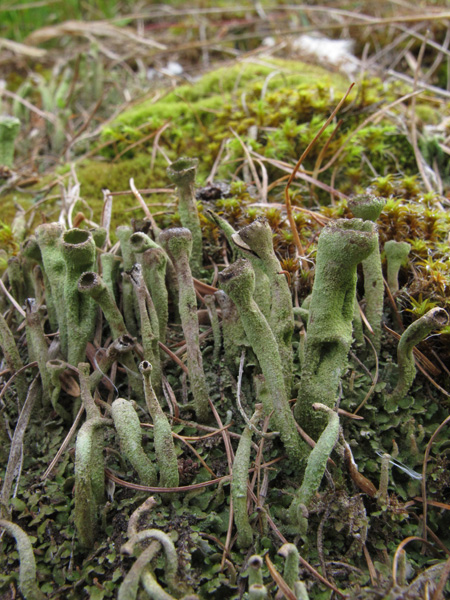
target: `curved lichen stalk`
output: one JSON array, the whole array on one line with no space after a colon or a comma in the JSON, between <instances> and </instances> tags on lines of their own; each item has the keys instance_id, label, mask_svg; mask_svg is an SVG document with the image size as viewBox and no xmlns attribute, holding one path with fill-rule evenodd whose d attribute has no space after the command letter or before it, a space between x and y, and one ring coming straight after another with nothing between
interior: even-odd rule
<instances>
[{"instance_id":1,"label":"curved lichen stalk","mask_svg":"<svg viewBox=\"0 0 450 600\"><path fill-rule=\"evenodd\" d=\"M247 490L248 476L250 465L250 457L252 434L252 430L250 426L246 426L241 436L232 467L231 494L233 502L234 521L237 532L237 544L239 548L247 548L252 544L253 538L253 531L249 521L247 506ZM262 405L256 405L254 413L250 421L251 425L255 425L260 420L262 413Z\"/></svg>"},{"instance_id":2,"label":"curved lichen stalk","mask_svg":"<svg viewBox=\"0 0 450 600\"><path fill-rule=\"evenodd\" d=\"M15 538L19 555L20 564L19 573L19 584L20 590L26 600L44 600L46 596L40 591L36 578L36 565L33 551L30 539L26 533L17 525L5 519L0 519L0 528L4 528L9 534Z\"/></svg>"},{"instance_id":3,"label":"curved lichen stalk","mask_svg":"<svg viewBox=\"0 0 450 600\"><path fill-rule=\"evenodd\" d=\"M190 264L194 276L198 276L202 266L202 258L203 252L202 235L200 223L194 191L196 170L198 164L198 160L194 158L179 158L168 167L167 172L170 179L177 186L178 198L179 198L178 209L182 226L190 230L192 237L192 252L190 258Z\"/></svg>"},{"instance_id":4,"label":"curved lichen stalk","mask_svg":"<svg viewBox=\"0 0 450 600\"><path fill-rule=\"evenodd\" d=\"M277 343L269 325L253 298L254 284L254 272L250 263L244 259L240 259L219 273L219 280L222 287L237 306L246 335L258 360L271 396L274 411L273 416L276 428L280 433L282 441L289 457L298 468L305 456L306 447L301 440L297 431L295 421L289 406L284 381L282 365Z\"/></svg>"},{"instance_id":5,"label":"curved lichen stalk","mask_svg":"<svg viewBox=\"0 0 450 600\"><path fill-rule=\"evenodd\" d=\"M178 463L170 424L158 401L153 389L151 380L152 366L148 361L144 361L139 365L139 369L144 379L144 391L148 410L152 418L154 427L153 436L154 434L155 453L159 467L161 487L178 487L179 481Z\"/></svg>"},{"instance_id":6,"label":"curved lichen stalk","mask_svg":"<svg viewBox=\"0 0 450 600\"><path fill-rule=\"evenodd\" d=\"M167 534L157 529L148 529L137 533L127 542L122 547L120 551L132 555L135 545L147 540L155 540L159 542L163 548L165 559L165 580L171 593L178 597L182 594L189 593L188 587L179 582L177 575L178 565L178 558L175 547L173 542Z\"/></svg>"},{"instance_id":7,"label":"curved lichen stalk","mask_svg":"<svg viewBox=\"0 0 450 600\"><path fill-rule=\"evenodd\" d=\"M399 290L398 276L401 268L406 262L412 246L406 242L398 242L394 240L391 240L385 243L384 250L386 256L387 266L387 283L392 294L396 294Z\"/></svg>"},{"instance_id":8,"label":"curved lichen stalk","mask_svg":"<svg viewBox=\"0 0 450 600\"><path fill-rule=\"evenodd\" d=\"M335 404L340 380L346 367L348 354L352 341L352 324L354 309L358 263L367 258L374 249L377 243L374 224L368 221L358 219L346 220L341 219L323 229L319 237L315 275L308 320L306 344L300 386L295 411L296 418L301 427L315 439L323 430L326 420L312 409L313 403L320 402L332 408Z\"/></svg>"},{"instance_id":9,"label":"curved lichen stalk","mask_svg":"<svg viewBox=\"0 0 450 600\"><path fill-rule=\"evenodd\" d=\"M428 336L432 331L441 329L447 325L449 320L448 313L443 309L438 307L432 309L427 313L409 326L403 334L400 339L397 350L398 372L398 378L396 386L392 393L387 398L387 409L391 412L397 410L398 403L408 392L414 380L416 373L415 361L413 353L414 347Z\"/></svg>"},{"instance_id":10,"label":"curved lichen stalk","mask_svg":"<svg viewBox=\"0 0 450 600\"><path fill-rule=\"evenodd\" d=\"M111 406L111 412L115 427L119 436L121 450L138 474L141 485L152 486L156 484L156 471L152 463L142 448L142 433L139 418L131 402L123 398L119 398L114 401Z\"/></svg>"},{"instance_id":11,"label":"curved lichen stalk","mask_svg":"<svg viewBox=\"0 0 450 600\"><path fill-rule=\"evenodd\" d=\"M290 543L286 543L278 550L278 554L284 558L285 560L283 575L283 577L288 586L293 590L295 583L299 581L299 552L297 548L294 544Z\"/></svg>"},{"instance_id":12,"label":"curved lichen stalk","mask_svg":"<svg viewBox=\"0 0 450 600\"><path fill-rule=\"evenodd\" d=\"M292 502L288 512L289 516L289 523L296 527L298 532L303 535L306 535L308 521L306 517L308 506L318 490L326 469L328 459L337 441L339 434L339 418L337 412L324 405L316 402L313 406L313 410L320 410L326 413L328 417L328 423L311 452L308 459L303 481Z\"/></svg>"}]
</instances>

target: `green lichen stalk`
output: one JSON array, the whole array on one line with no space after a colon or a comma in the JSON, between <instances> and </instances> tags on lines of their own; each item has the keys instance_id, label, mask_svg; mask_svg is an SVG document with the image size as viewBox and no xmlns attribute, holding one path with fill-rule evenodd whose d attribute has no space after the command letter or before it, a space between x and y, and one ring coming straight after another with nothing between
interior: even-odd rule
<instances>
[{"instance_id":1,"label":"green lichen stalk","mask_svg":"<svg viewBox=\"0 0 450 600\"><path fill-rule=\"evenodd\" d=\"M0 527L6 530L9 534L15 538L20 561L19 578L19 584L20 590L26 600L44 600L46 596L40 591L36 578L36 565L33 550L29 536L17 525L5 519L0 519Z\"/></svg>"},{"instance_id":2,"label":"green lichen stalk","mask_svg":"<svg viewBox=\"0 0 450 600\"><path fill-rule=\"evenodd\" d=\"M375 233L376 239L376 244L373 251L362 263L364 278L365 315L372 328L373 332L372 341L377 353L380 351L381 343L382 320L384 293L384 285L380 254L378 233ZM355 217L374 222L378 219L386 203L385 199L369 194L358 196L349 202L349 207L352 211Z\"/></svg>"},{"instance_id":3,"label":"green lichen stalk","mask_svg":"<svg viewBox=\"0 0 450 600\"><path fill-rule=\"evenodd\" d=\"M124 335L114 340L108 348L106 352L98 362L96 370L90 375L89 384L91 391L95 389L102 379L112 366L114 362L118 361L123 362L127 360L125 357L132 352L135 346L135 339L128 335ZM135 387L135 383L141 385L140 378L136 372L136 376L133 376L128 370L128 376L131 377L133 391Z\"/></svg>"},{"instance_id":4,"label":"green lichen stalk","mask_svg":"<svg viewBox=\"0 0 450 600\"><path fill-rule=\"evenodd\" d=\"M52 387L51 397L50 398L51 404L56 413L60 416L67 422L72 418L69 412L64 409L59 402L61 387L61 382L60 377L67 367L67 363L58 359L55 359L46 361L46 368L49 375Z\"/></svg>"},{"instance_id":5,"label":"green lichen stalk","mask_svg":"<svg viewBox=\"0 0 450 600\"><path fill-rule=\"evenodd\" d=\"M399 290L399 286L398 277L400 269L406 262L412 246L406 242L398 242L394 240L389 240L384 247L387 263L387 283L392 294L396 294Z\"/></svg>"},{"instance_id":6,"label":"green lichen stalk","mask_svg":"<svg viewBox=\"0 0 450 600\"><path fill-rule=\"evenodd\" d=\"M85 271L78 280L78 291L82 294L89 295L101 308L107 320L114 338L117 338L124 335L128 335L128 331L121 313L118 308L114 297L110 290L98 273L91 271Z\"/></svg>"},{"instance_id":7,"label":"green lichen stalk","mask_svg":"<svg viewBox=\"0 0 450 600\"><path fill-rule=\"evenodd\" d=\"M20 121L18 118L11 116L5 115L0 117L0 167L5 167L12 168L14 160L14 144L20 128Z\"/></svg>"},{"instance_id":8,"label":"green lichen stalk","mask_svg":"<svg viewBox=\"0 0 450 600\"><path fill-rule=\"evenodd\" d=\"M151 379L152 365L147 361L142 361L139 368L144 380L144 390L148 411L152 418L154 427L154 435L155 451L160 473L160 485L163 487L178 487L179 483L179 477L177 457L173 440L171 427L166 415L163 411L154 392Z\"/></svg>"},{"instance_id":9,"label":"green lichen stalk","mask_svg":"<svg viewBox=\"0 0 450 600\"><path fill-rule=\"evenodd\" d=\"M271 296L271 307L269 319L269 323L277 342L284 373L286 391L289 396L292 383L293 361L292 337L294 330L294 319L291 293L285 276L282 272L282 268L273 248L273 237L271 227L265 219L257 219L239 231L239 237L261 261L265 272L270 282Z\"/></svg>"},{"instance_id":10,"label":"green lichen stalk","mask_svg":"<svg viewBox=\"0 0 450 600\"><path fill-rule=\"evenodd\" d=\"M190 264L194 276L198 276L202 266L202 259L203 251L201 227L196 202L194 189L196 170L198 163L198 159L188 158L179 158L168 167L167 172L170 179L177 187L178 196L179 200L178 209L182 226L190 230L192 237L192 252L190 258Z\"/></svg>"},{"instance_id":11,"label":"green lichen stalk","mask_svg":"<svg viewBox=\"0 0 450 600\"><path fill-rule=\"evenodd\" d=\"M41 251L36 238L33 234L24 242L21 248L23 256L29 261L38 263L33 267L33 279L35 291L35 296L39 304L40 302L42 280L43 282L45 297L45 302L47 309L47 313L52 331L56 331L58 328L58 322L56 310L51 292L51 287L48 275L44 267Z\"/></svg>"},{"instance_id":12,"label":"green lichen stalk","mask_svg":"<svg viewBox=\"0 0 450 600\"><path fill-rule=\"evenodd\" d=\"M175 547L173 542L167 534L157 529L148 529L136 533L127 543L122 546L121 551L129 554L133 554L133 549L135 545L147 540L155 540L159 542L164 550L165 564L165 579L170 592L177 597L179 597L189 591L187 587L179 581L177 576L178 564L178 558Z\"/></svg>"},{"instance_id":13,"label":"green lichen stalk","mask_svg":"<svg viewBox=\"0 0 450 600\"><path fill-rule=\"evenodd\" d=\"M251 263L255 272L255 285L254 298L265 317L269 320L271 307L271 285L268 277L266 273L261 259L240 241L240 238L236 238L237 231L223 218L210 210L205 211L206 216L222 230L231 248L233 260L237 257L247 258ZM239 246L235 241L235 238L239 242Z\"/></svg>"},{"instance_id":14,"label":"green lichen stalk","mask_svg":"<svg viewBox=\"0 0 450 600\"><path fill-rule=\"evenodd\" d=\"M284 381L283 371L277 343L269 325L253 298L254 284L254 272L250 263L244 259L240 259L219 273L219 280L222 287L236 305L238 309L247 338L258 360L271 396L274 412L273 417L289 458L298 467L305 455L306 448L300 440L296 427L295 421L289 406Z\"/></svg>"},{"instance_id":15,"label":"green lichen stalk","mask_svg":"<svg viewBox=\"0 0 450 600\"><path fill-rule=\"evenodd\" d=\"M75 365L84 360L87 342L93 338L97 311L95 302L87 295L80 294L78 287L78 281L83 272L93 270L95 266L96 251L94 241L90 232L75 228L64 232L61 239L61 249L66 267L64 281L64 308L66 315L68 348L66 353L69 364Z\"/></svg>"},{"instance_id":16,"label":"green lichen stalk","mask_svg":"<svg viewBox=\"0 0 450 600\"><path fill-rule=\"evenodd\" d=\"M152 463L142 448L142 433L139 418L131 402L122 398L118 398L112 403L111 410L115 427L119 436L121 450L138 474L141 485L154 486L156 482L156 471Z\"/></svg>"},{"instance_id":17,"label":"green lichen stalk","mask_svg":"<svg viewBox=\"0 0 450 600\"><path fill-rule=\"evenodd\" d=\"M141 335L144 352L144 358L153 364L153 384L158 395L162 392L162 376L159 346L159 325L157 313L151 296L145 284L141 265L136 263L131 271L130 276L136 295L139 310Z\"/></svg>"},{"instance_id":18,"label":"green lichen stalk","mask_svg":"<svg viewBox=\"0 0 450 600\"><path fill-rule=\"evenodd\" d=\"M249 521L247 506L247 492L248 474L250 466L250 457L252 434L252 427L246 426L240 439L233 463L231 485L231 494L233 502L233 507L234 521L237 532L237 544L239 548L248 548L253 543L253 531ZM260 420L262 413L262 405L255 405L255 412L250 421L253 426Z\"/></svg>"},{"instance_id":19,"label":"green lichen stalk","mask_svg":"<svg viewBox=\"0 0 450 600\"><path fill-rule=\"evenodd\" d=\"M14 337L6 321L1 312L0 313L0 344L3 355L7 365L11 372L14 373L22 369L24 365L19 353ZM20 407L24 404L27 396L28 388L28 384L26 374L22 371L15 377L15 385L19 399Z\"/></svg>"},{"instance_id":20,"label":"green lichen stalk","mask_svg":"<svg viewBox=\"0 0 450 600\"><path fill-rule=\"evenodd\" d=\"M299 579L299 552L297 548L294 544L290 543L286 543L278 550L278 554L284 558L285 560L283 575L283 577L288 586L293 590L295 584Z\"/></svg>"},{"instance_id":21,"label":"green lichen stalk","mask_svg":"<svg viewBox=\"0 0 450 600\"><path fill-rule=\"evenodd\" d=\"M209 420L211 414L209 405L208 392L203 367L203 362L199 342L199 327L197 311L197 301L189 261L192 248L192 234L187 228L174 228L163 231L160 235L159 239L171 259L176 271L179 289L179 308L183 331L187 345L187 358L190 382L194 398L196 417L203 422Z\"/></svg>"},{"instance_id":22,"label":"green lichen stalk","mask_svg":"<svg viewBox=\"0 0 450 600\"><path fill-rule=\"evenodd\" d=\"M237 308L229 296L222 290L218 290L215 295L221 310L222 322L222 331L225 360L226 364L233 374L237 373L239 362L239 358L243 348L249 345L246 339L245 333Z\"/></svg>"},{"instance_id":23,"label":"green lichen stalk","mask_svg":"<svg viewBox=\"0 0 450 600\"><path fill-rule=\"evenodd\" d=\"M37 241L41 254L43 271L48 279L49 289L46 287L45 293L50 319L56 312L57 326L51 322L53 328L59 330L59 337L63 356L67 358L68 345L67 330L67 321L64 294L64 286L66 266L61 249L61 238L63 231L63 227L58 223L47 223L39 226L35 232ZM54 313L50 310L54 306Z\"/></svg>"},{"instance_id":24,"label":"green lichen stalk","mask_svg":"<svg viewBox=\"0 0 450 600\"><path fill-rule=\"evenodd\" d=\"M26 310L27 338L29 357L33 360L37 360L43 391L43 406L48 408L51 402L51 388L52 388L50 376L46 365L48 357L48 347L44 333L39 308L34 298L28 298L25 304Z\"/></svg>"},{"instance_id":25,"label":"green lichen stalk","mask_svg":"<svg viewBox=\"0 0 450 600\"><path fill-rule=\"evenodd\" d=\"M159 338L161 342L165 343L168 318L168 293L166 285L166 272L168 260L168 256L163 249L144 233L139 232L132 235L130 241L132 247L134 251L138 256L143 272L145 283L151 294L158 317L159 327Z\"/></svg>"},{"instance_id":26,"label":"green lichen stalk","mask_svg":"<svg viewBox=\"0 0 450 600\"><path fill-rule=\"evenodd\" d=\"M137 312L136 302L134 296L132 283L129 279L123 278L122 283L122 297L124 318L127 328L131 335L137 336L138 332L138 328L136 316ZM135 256L130 243L130 239L133 233L131 227L125 226L119 226L115 231L120 242L120 246L123 260L122 267L123 272L125 273L131 270L135 262Z\"/></svg>"},{"instance_id":27,"label":"green lichen stalk","mask_svg":"<svg viewBox=\"0 0 450 600\"><path fill-rule=\"evenodd\" d=\"M82 426L77 436L75 455L75 498L74 519L80 545L87 549L92 548L96 540L97 523L98 495L94 490L104 487L103 450L98 441L98 430L110 422L97 416L86 421Z\"/></svg>"},{"instance_id":28,"label":"green lichen stalk","mask_svg":"<svg viewBox=\"0 0 450 600\"><path fill-rule=\"evenodd\" d=\"M398 402L403 399L411 387L415 378L416 372L415 362L413 353L414 347L429 335L432 331L441 329L447 325L449 320L448 313L443 309L438 307L432 309L427 313L409 326L402 335L399 342L397 350L398 374L398 378L396 386L394 390L387 398L387 407L390 412L397 410Z\"/></svg>"},{"instance_id":29,"label":"green lichen stalk","mask_svg":"<svg viewBox=\"0 0 450 600\"><path fill-rule=\"evenodd\" d=\"M312 408L313 402L320 402L332 408L335 404L339 384L346 367L347 357L352 341L352 324L354 309L358 263L367 258L374 249L377 242L373 223L356 219L350 220L339 220L324 228L319 238L317 256L315 277L309 311L307 330L307 337L301 381L295 411L297 421L313 438L317 439L324 427L326 421L322 414L318 415Z\"/></svg>"},{"instance_id":30,"label":"green lichen stalk","mask_svg":"<svg viewBox=\"0 0 450 600\"><path fill-rule=\"evenodd\" d=\"M337 412L324 405L316 402L313 406L313 410L320 410L326 413L328 417L328 423L311 452L308 459L303 481L292 502L288 512L290 525L294 525L300 534L306 535L307 525L307 512L308 506L318 490L326 469L328 459L337 441L339 434L339 418Z\"/></svg>"}]
</instances>

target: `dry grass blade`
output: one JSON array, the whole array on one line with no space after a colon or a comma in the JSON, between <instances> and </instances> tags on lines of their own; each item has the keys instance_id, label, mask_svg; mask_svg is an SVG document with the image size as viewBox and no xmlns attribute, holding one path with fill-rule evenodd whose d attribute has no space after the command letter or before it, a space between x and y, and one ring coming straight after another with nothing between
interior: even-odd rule
<instances>
[{"instance_id":1,"label":"dry grass blade","mask_svg":"<svg viewBox=\"0 0 450 600\"><path fill-rule=\"evenodd\" d=\"M138 44L161 50L166 49L165 45L150 39L136 35L131 29L124 27L117 27L105 21L67 21L58 25L41 28L33 32L27 37L26 42L30 44L37 45L55 38L69 35L87 37L94 36L112 38L125 41L128 40Z\"/></svg>"},{"instance_id":2,"label":"dry grass blade","mask_svg":"<svg viewBox=\"0 0 450 600\"><path fill-rule=\"evenodd\" d=\"M398 546L395 552L393 560L392 569L392 577L393 585L396 586L397 584L397 576L398 560L401 552L405 546L409 543L413 541L422 541L423 543L433 547L427 540L422 537L416 536L409 536L403 540Z\"/></svg>"},{"instance_id":3,"label":"dry grass blade","mask_svg":"<svg viewBox=\"0 0 450 600\"><path fill-rule=\"evenodd\" d=\"M18 55L36 59L42 58L46 56L47 50L35 48L25 44L7 39L3 38L0 38L0 48L4 48Z\"/></svg>"},{"instance_id":4,"label":"dry grass blade","mask_svg":"<svg viewBox=\"0 0 450 600\"><path fill-rule=\"evenodd\" d=\"M238 140L244 152L248 162L250 170L251 170L254 182L258 190L259 195L262 202L265 203L267 202L267 195L265 198L263 188L260 181L252 158L249 150L246 145L243 141L241 137L231 128L230 129L233 134Z\"/></svg>"}]
</instances>

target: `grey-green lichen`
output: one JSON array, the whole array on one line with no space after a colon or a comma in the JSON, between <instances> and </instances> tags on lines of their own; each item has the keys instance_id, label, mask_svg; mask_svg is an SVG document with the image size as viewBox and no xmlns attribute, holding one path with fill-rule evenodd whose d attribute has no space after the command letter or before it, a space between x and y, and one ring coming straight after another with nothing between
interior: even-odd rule
<instances>
[{"instance_id":1,"label":"grey-green lichen","mask_svg":"<svg viewBox=\"0 0 450 600\"><path fill-rule=\"evenodd\" d=\"M20 121L17 117L5 115L0 116L0 167L6 167L10 168L13 167L14 157L14 144L20 128Z\"/></svg>"},{"instance_id":2,"label":"grey-green lichen","mask_svg":"<svg viewBox=\"0 0 450 600\"><path fill-rule=\"evenodd\" d=\"M268 321L277 342L282 363L287 395L290 395L292 382L293 360L292 339L294 328L294 321L291 292L279 261L274 252L272 231L266 219L257 219L239 231L239 238L247 245L250 252L256 255L261 261L264 271L270 282L271 300L270 313Z\"/></svg>"},{"instance_id":3,"label":"grey-green lichen","mask_svg":"<svg viewBox=\"0 0 450 600\"><path fill-rule=\"evenodd\" d=\"M36 565L32 545L29 537L24 530L14 523L4 519L0 519L0 527L6 530L9 534L15 538L19 555L20 564L19 573L19 584L20 590L26 600L43 600L46 596L41 592L36 579Z\"/></svg>"},{"instance_id":4,"label":"grey-green lichen","mask_svg":"<svg viewBox=\"0 0 450 600\"><path fill-rule=\"evenodd\" d=\"M411 247L410 243L404 242L398 242L394 240L391 240L385 243L384 250L387 263L387 283L392 294L398 293L399 287L398 277L401 266L403 266L407 260Z\"/></svg>"},{"instance_id":5,"label":"grey-green lichen","mask_svg":"<svg viewBox=\"0 0 450 600\"><path fill-rule=\"evenodd\" d=\"M374 223L357 219L346 220L340 219L324 228L319 238L315 275L308 320L305 354L295 412L298 423L311 435L317 437L324 428L324 415L317 415L312 408L313 403L320 402L332 408L335 404L340 380L345 370L348 352L352 342L352 327L357 277L356 266L373 252L377 242Z\"/></svg>"},{"instance_id":6,"label":"grey-green lichen","mask_svg":"<svg viewBox=\"0 0 450 600\"><path fill-rule=\"evenodd\" d=\"M142 448L142 433L139 418L133 406L132 402L122 398L118 398L111 404L111 412L115 427L119 437L121 450L137 472L141 485L153 486L156 482L156 470L153 464Z\"/></svg>"},{"instance_id":7,"label":"grey-green lichen","mask_svg":"<svg viewBox=\"0 0 450 600\"><path fill-rule=\"evenodd\" d=\"M338 439L339 433L339 418L337 412L324 405L319 403L315 403L312 408L326 413L328 418L328 423L319 438L316 444L309 455L303 481L292 502L288 512L289 516L289 525L293 527L299 533L306 535L308 521L307 516L308 506L318 490L326 469L328 459Z\"/></svg>"},{"instance_id":8,"label":"grey-green lichen","mask_svg":"<svg viewBox=\"0 0 450 600\"><path fill-rule=\"evenodd\" d=\"M211 414L209 405L208 392L203 366L203 361L199 343L199 328L197 312L197 301L189 261L192 249L192 235L188 228L174 228L163 231L158 238L168 254L176 270L179 290L179 310L184 334L187 345L187 358L189 374L197 418L202 421L208 421Z\"/></svg>"},{"instance_id":9,"label":"grey-green lichen","mask_svg":"<svg viewBox=\"0 0 450 600\"><path fill-rule=\"evenodd\" d=\"M254 272L250 263L244 259L240 259L219 273L219 280L222 287L237 306L245 332L251 346L257 357L271 396L274 412L273 416L276 428L279 431L290 460L299 465L304 457L306 449L297 432L295 421L289 406L284 380L282 365L276 340L270 327L253 298L254 286Z\"/></svg>"},{"instance_id":10,"label":"grey-green lichen","mask_svg":"<svg viewBox=\"0 0 450 600\"><path fill-rule=\"evenodd\" d=\"M247 506L247 493L248 475L250 464L250 458L252 434L251 426L247 425L242 433L236 453L232 468L231 495L233 502L234 523L237 530L237 544L239 548L247 548L251 546L253 539L253 531L249 521ZM261 417L262 413L262 405L255 405L255 411L250 421L251 425L255 425Z\"/></svg>"},{"instance_id":11,"label":"grey-green lichen","mask_svg":"<svg viewBox=\"0 0 450 600\"><path fill-rule=\"evenodd\" d=\"M202 265L203 247L201 227L196 203L194 187L195 185L195 177L198 160L191 158L179 158L168 167L167 172L170 179L177 187L179 201L178 208L182 225L191 231L192 237L192 252L190 258L190 263L194 276L198 276Z\"/></svg>"},{"instance_id":12,"label":"grey-green lichen","mask_svg":"<svg viewBox=\"0 0 450 600\"><path fill-rule=\"evenodd\" d=\"M179 477L177 457L172 435L172 430L169 422L159 403L152 386L152 366L147 360L140 362L139 369L143 377L145 397L148 411L153 421L153 433L156 457L159 468L160 480L160 487L177 487L179 484Z\"/></svg>"},{"instance_id":13,"label":"grey-green lichen","mask_svg":"<svg viewBox=\"0 0 450 600\"><path fill-rule=\"evenodd\" d=\"M401 336L397 349L398 377L396 386L392 393L388 395L386 405L389 412L397 410L398 403L408 392L414 380L416 373L415 361L413 353L414 347L429 335L432 331L441 329L447 325L449 320L447 312L443 309L438 307L432 309L409 326Z\"/></svg>"},{"instance_id":14,"label":"grey-green lichen","mask_svg":"<svg viewBox=\"0 0 450 600\"><path fill-rule=\"evenodd\" d=\"M364 280L365 315L374 332L371 340L378 354L380 350L381 344L381 334L382 328L381 324L383 311L384 289L384 284L380 254L378 233L376 231L376 244L372 253L362 261ZM378 219L386 203L385 199L371 194L365 194L354 197L348 204L355 217L374 222Z\"/></svg>"}]
</instances>

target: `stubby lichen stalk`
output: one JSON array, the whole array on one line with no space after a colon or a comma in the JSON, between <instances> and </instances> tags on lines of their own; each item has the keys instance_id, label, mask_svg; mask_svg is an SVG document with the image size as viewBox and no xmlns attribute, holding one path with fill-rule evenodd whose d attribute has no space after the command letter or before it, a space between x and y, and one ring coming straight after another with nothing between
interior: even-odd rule
<instances>
[{"instance_id":1,"label":"stubby lichen stalk","mask_svg":"<svg viewBox=\"0 0 450 600\"><path fill-rule=\"evenodd\" d=\"M448 313L443 309L438 307L432 309L427 313L409 326L402 335L399 342L397 350L398 374L398 380L394 391L388 396L387 400L388 410L392 411L397 409L398 402L407 394L414 380L416 373L415 362L413 352L414 347L419 343L433 331L441 329L447 325L449 320Z\"/></svg>"},{"instance_id":2,"label":"stubby lichen stalk","mask_svg":"<svg viewBox=\"0 0 450 600\"><path fill-rule=\"evenodd\" d=\"M324 475L328 459L337 441L339 434L339 418L337 412L320 403L315 403L313 409L320 410L328 414L328 423L311 452L308 459L303 481L293 500L289 509L289 524L297 527L297 531L303 535L306 535L307 525L307 517L306 517L308 506L315 494L318 490Z\"/></svg>"},{"instance_id":3,"label":"stubby lichen stalk","mask_svg":"<svg viewBox=\"0 0 450 600\"><path fill-rule=\"evenodd\" d=\"M92 338L95 329L96 311L96 304L89 296L80 294L78 290L78 281L83 272L93 270L95 265L96 250L94 241L90 232L79 229L71 229L63 232L61 244L62 254L66 265L64 281L64 308L66 315L68 348L67 349L67 359L70 364L75 365L84 360L87 342Z\"/></svg>"},{"instance_id":4,"label":"stubby lichen stalk","mask_svg":"<svg viewBox=\"0 0 450 600\"><path fill-rule=\"evenodd\" d=\"M39 308L34 298L28 298L25 304L26 308L27 340L30 360L37 360L42 384L43 394L43 406L48 408L51 401L51 385L50 374L47 368L46 364L48 357L48 347L43 330Z\"/></svg>"},{"instance_id":5,"label":"stubby lichen stalk","mask_svg":"<svg viewBox=\"0 0 450 600\"><path fill-rule=\"evenodd\" d=\"M391 240L386 243L384 247L387 263L387 283L392 294L396 294L399 289L398 275L401 267L407 259L412 246L406 242L398 242L394 240Z\"/></svg>"},{"instance_id":6,"label":"stubby lichen stalk","mask_svg":"<svg viewBox=\"0 0 450 600\"><path fill-rule=\"evenodd\" d=\"M154 427L154 436L155 452L160 472L160 483L161 487L178 487L179 481L178 463L170 425L168 420L160 405L153 389L151 380L152 366L148 361L142 361L139 368L144 380L144 390L148 411L152 418Z\"/></svg>"},{"instance_id":7,"label":"stubby lichen stalk","mask_svg":"<svg viewBox=\"0 0 450 600\"><path fill-rule=\"evenodd\" d=\"M237 306L247 338L256 355L263 373L272 399L276 429L280 432L282 440L291 461L298 467L305 455L306 447L301 440L297 431L295 421L289 406L284 382L283 371L278 346L271 328L253 298L254 284L254 272L250 263L244 259L240 259L219 273L219 279L221 286Z\"/></svg>"},{"instance_id":8,"label":"stubby lichen stalk","mask_svg":"<svg viewBox=\"0 0 450 600\"><path fill-rule=\"evenodd\" d=\"M292 337L294 330L294 318L291 293L285 275L281 273L282 269L273 249L273 235L269 223L264 219L257 219L239 231L239 238L247 245L251 252L257 255L261 261L265 272L270 282L271 296L271 307L269 319L269 323L277 342L282 364L287 395L290 395L292 381L293 361Z\"/></svg>"},{"instance_id":9,"label":"stubby lichen stalk","mask_svg":"<svg viewBox=\"0 0 450 600\"><path fill-rule=\"evenodd\" d=\"M231 491L233 503L234 520L237 531L237 544L239 548L248 548L252 544L253 538L253 531L249 521L247 506L247 491L248 475L250 464L250 457L252 433L252 429L247 425L243 432L236 452L232 470ZM255 407L255 411L250 421L253 426L258 422L262 414L262 405L258 404Z\"/></svg>"},{"instance_id":10,"label":"stubby lichen stalk","mask_svg":"<svg viewBox=\"0 0 450 600\"><path fill-rule=\"evenodd\" d=\"M0 117L0 167L6 167L10 168L13 167L14 151L14 143L20 128L20 121L18 118L11 116L5 115Z\"/></svg>"},{"instance_id":11,"label":"stubby lichen stalk","mask_svg":"<svg viewBox=\"0 0 450 600\"><path fill-rule=\"evenodd\" d=\"M194 187L196 170L198 163L198 159L188 158L179 158L168 167L167 172L170 179L177 187L179 201L178 210L183 227L189 229L192 235L192 252L190 258L190 264L194 276L198 276L202 265L202 256L203 252L201 226L196 203Z\"/></svg>"},{"instance_id":12,"label":"stubby lichen stalk","mask_svg":"<svg viewBox=\"0 0 450 600\"><path fill-rule=\"evenodd\" d=\"M373 251L362 263L364 278L364 284L365 314L372 328L373 332L372 342L377 352L379 352L381 344L381 334L382 328L381 324L383 311L384 289L384 285L380 254L378 233L375 233L376 239L376 244ZM358 196L348 203L355 217L375 222L378 218L385 205L386 199L368 194Z\"/></svg>"},{"instance_id":13,"label":"stubby lichen stalk","mask_svg":"<svg viewBox=\"0 0 450 600\"><path fill-rule=\"evenodd\" d=\"M190 380L194 398L196 417L203 422L208 420L211 414L209 405L208 394L199 342L199 327L197 311L197 301L189 261L192 248L192 234L187 228L174 228L163 231L160 235L159 239L172 261L176 270L179 288L179 308L183 331L187 346L187 360Z\"/></svg>"},{"instance_id":14,"label":"stubby lichen stalk","mask_svg":"<svg viewBox=\"0 0 450 600\"><path fill-rule=\"evenodd\" d=\"M145 453L142 447L142 433L139 418L131 402L123 398L119 398L114 401L111 406L111 410L114 424L119 436L121 450L137 472L142 485L151 486L155 485L156 481L156 471L152 463Z\"/></svg>"},{"instance_id":15,"label":"stubby lichen stalk","mask_svg":"<svg viewBox=\"0 0 450 600\"><path fill-rule=\"evenodd\" d=\"M39 589L36 578L36 565L33 550L29 536L17 525L7 520L0 519L0 528L4 528L9 534L15 538L20 561L19 580L19 584L20 590L26 600L44 600L46 597Z\"/></svg>"},{"instance_id":16,"label":"stubby lichen stalk","mask_svg":"<svg viewBox=\"0 0 450 600\"><path fill-rule=\"evenodd\" d=\"M323 415L316 414L312 407L313 403L320 402L330 407L334 407L341 376L345 370L348 352L352 342L352 323L354 308L358 263L367 258L374 249L377 243L374 224L360 219L340 220L324 228L319 238L315 276L307 326L307 337L302 375L295 412L298 423L314 438L318 438L326 423Z\"/></svg>"}]
</instances>

